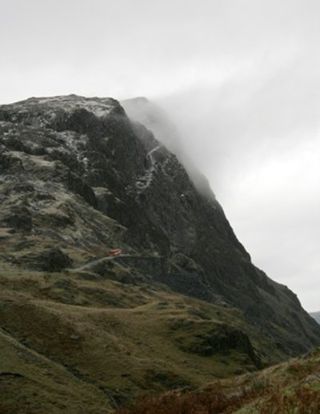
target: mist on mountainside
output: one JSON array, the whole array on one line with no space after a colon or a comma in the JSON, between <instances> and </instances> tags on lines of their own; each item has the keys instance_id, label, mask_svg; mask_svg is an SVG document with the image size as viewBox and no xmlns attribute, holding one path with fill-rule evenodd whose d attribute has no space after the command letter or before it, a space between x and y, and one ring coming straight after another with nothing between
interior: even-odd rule
<instances>
[{"instance_id":1,"label":"mist on mountainside","mask_svg":"<svg viewBox=\"0 0 320 414\"><path fill-rule=\"evenodd\" d=\"M202 173L210 181L204 187L205 191L211 187L218 199L222 204L237 233L251 253L255 262L278 280L292 285L309 309L317 309L318 298L316 284L319 267L316 249L319 236L317 230L320 224L317 211L320 204L317 188L320 177L319 161L320 143L318 136L316 109L317 100L307 90L299 87L301 72L298 68L287 74L293 68L289 65L281 71L267 72L247 78L228 79L218 87L198 85L166 96L156 96L150 99L138 98L122 102L130 117L142 123L152 130L158 139L177 155L198 187L204 183ZM274 244L275 239L279 240L279 249Z\"/></svg>"},{"instance_id":2,"label":"mist on mountainside","mask_svg":"<svg viewBox=\"0 0 320 414\"><path fill-rule=\"evenodd\" d=\"M311 315L320 325L320 312L312 312Z\"/></svg>"},{"instance_id":3,"label":"mist on mountainside","mask_svg":"<svg viewBox=\"0 0 320 414\"><path fill-rule=\"evenodd\" d=\"M178 128L178 124L173 121L166 109L155 101L151 101L144 97L137 97L139 98L128 99L121 102L130 118L152 131L156 138L172 152L176 155L179 160L184 166L197 189L204 195L210 198L214 196L212 189L207 178L203 174L193 158L192 153L186 144L182 131Z\"/></svg>"}]
</instances>

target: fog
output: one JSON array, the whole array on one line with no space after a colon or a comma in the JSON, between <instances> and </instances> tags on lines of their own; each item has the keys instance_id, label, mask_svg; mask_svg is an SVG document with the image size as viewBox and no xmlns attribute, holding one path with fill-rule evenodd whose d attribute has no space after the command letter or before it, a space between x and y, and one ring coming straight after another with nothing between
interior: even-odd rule
<instances>
[{"instance_id":1,"label":"fog","mask_svg":"<svg viewBox=\"0 0 320 414\"><path fill-rule=\"evenodd\" d=\"M304 305L312 309L319 309L319 282L320 266L318 253L320 222L319 214L320 200L319 188L320 176L320 141L315 102L305 94L301 94L298 100L287 98L287 87L274 79L266 79L266 83L278 83L276 90L268 86L262 100L260 95L261 91L248 91L246 83L236 85L236 89L245 95L245 106L243 101L235 102L233 89L226 85L224 90L194 90L160 101L174 118L179 126L185 149L195 165L200 166L205 175L209 178L214 192L226 211L228 217L238 236L253 257L253 261L273 278L289 286L298 293ZM292 113L292 123L288 119ZM306 111L306 115L302 114L302 110Z\"/></svg>"},{"instance_id":2,"label":"fog","mask_svg":"<svg viewBox=\"0 0 320 414\"><path fill-rule=\"evenodd\" d=\"M320 165L319 109L320 105L320 57L318 52L320 37L320 3L314 0L165 0L158 2L151 0L69 0L63 3L51 0L1 0L0 26L0 103L7 103L33 96L43 96L73 93L89 96L112 96L119 99L147 96L169 115L181 138L179 146L208 178L236 233L251 255L255 263L266 271L269 276L293 289L308 310L319 310L320 260L317 250L320 243L319 193Z\"/></svg>"}]
</instances>

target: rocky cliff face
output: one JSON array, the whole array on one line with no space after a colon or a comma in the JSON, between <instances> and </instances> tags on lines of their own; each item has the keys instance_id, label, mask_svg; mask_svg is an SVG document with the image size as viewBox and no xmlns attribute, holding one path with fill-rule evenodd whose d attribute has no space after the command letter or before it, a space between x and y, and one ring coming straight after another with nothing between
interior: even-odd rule
<instances>
[{"instance_id":1,"label":"rocky cliff face","mask_svg":"<svg viewBox=\"0 0 320 414\"><path fill-rule=\"evenodd\" d=\"M145 126L130 120L119 102L109 98L85 98L72 95L67 97L35 98L0 108L0 261L11 270L2 276L5 286L14 290L3 299L6 304L2 325L6 333L21 338L40 353L45 320L41 320L37 339L32 340L30 331L9 315L21 312L12 306L12 298L34 303L28 295L36 295L38 301L57 316L62 308L46 304L44 300L71 305L82 311L88 306L142 306L150 299L154 306L154 292L162 289L170 295L186 295L201 307L214 306L221 318L219 328L210 325L202 309L200 325L191 318L186 325L170 320L170 331L179 353L189 352L203 356L212 356L224 347L245 353L255 367L268 358L268 351L278 358L301 353L320 343L320 329L316 322L303 310L296 296L288 288L273 281L251 263L250 257L236 237L213 193L199 190L175 155L159 142ZM80 369L72 354L61 356L56 348L50 356L71 367L81 380L91 376ZM28 272L28 282L12 282L7 274L23 272ZM115 294L101 290L106 279L111 280ZM113 248L122 248L122 255L111 259L107 253ZM64 276L48 287L47 280L59 273ZM126 378L121 381L128 387L144 388ZM90 280L94 287L83 287L79 279ZM231 315L242 323L230 328ZM166 312L166 318L175 316L176 311ZM101 373L98 381L106 382ZM196 332L196 344L191 332ZM22 291L14 297L16 289ZM255 350L248 337L255 343ZM48 340L48 346L56 343Z\"/></svg>"}]
</instances>

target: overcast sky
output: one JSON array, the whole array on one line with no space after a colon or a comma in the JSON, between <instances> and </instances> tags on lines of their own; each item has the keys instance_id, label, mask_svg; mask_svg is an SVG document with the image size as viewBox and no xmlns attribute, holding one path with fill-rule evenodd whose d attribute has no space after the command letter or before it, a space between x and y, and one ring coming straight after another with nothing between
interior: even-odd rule
<instances>
[{"instance_id":1,"label":"overcast sky","mask_svg":"<svg viewBox=\"0 0 320 414\"><path fill-rule=\"evenodd\" d=\"M233 227L255 262L274 279L287 285L296 292L307 310L320 310L320 189L320 53L320 2L315 0L161 0L0 0L0 102L7 103L33 96L42 96L75 93L90 96L112 96L120 99L138 96L147 96L165 107L182 133L184 144L190 156L207 176Z\"/></svg>"}]
</instances>

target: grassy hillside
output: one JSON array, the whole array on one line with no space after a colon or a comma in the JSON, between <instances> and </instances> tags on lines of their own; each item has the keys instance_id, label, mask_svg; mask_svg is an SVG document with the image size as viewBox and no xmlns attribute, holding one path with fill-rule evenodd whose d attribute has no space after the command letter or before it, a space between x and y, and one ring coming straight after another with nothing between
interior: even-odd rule
<instances>
[{"instance_id":1,"label":"grassy hillside","mask_svg":"<svg viewBox=\"0 0 320 414\"><path fill-rule=\"evenodd\" d=\"M276 361L283 357L271 343L260 338L259 333L248 326L239 311L211 304L177 294L160 285L125 283L110 279L120 277L121 269L117 268L109 273L110 278L83 271L66 271L58 273L23 270L1 261L0 282L0 345L1 349L0 368L0 383L3 391L0 406L0 413L100 413L107 412L142 393L149 392L159 393L176 388L194 389L215 379L255 370L261 365Z\"/></svg>"},{"instance_id":2,"label":"grassy hillside","mask_svg":"<svg viewBox=\"0 0 320 414\"><path fill-rule=\"evenodd\" d=\"M118 414L201 414L287 414L315 414L320 412L320 348L303 358L294 359L286 363L274 366L256 373L243 375L230 379L216 381L205 387L194 392L175 391L161 396L141 398L137 403L129 408L119 410Z\"/></svg>"}]
</instances>

